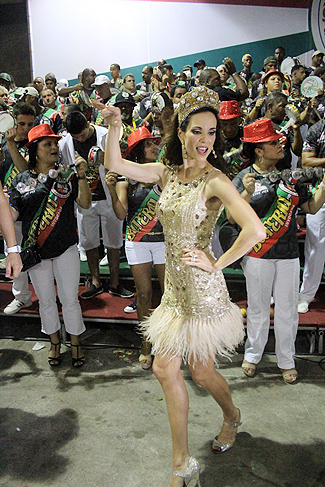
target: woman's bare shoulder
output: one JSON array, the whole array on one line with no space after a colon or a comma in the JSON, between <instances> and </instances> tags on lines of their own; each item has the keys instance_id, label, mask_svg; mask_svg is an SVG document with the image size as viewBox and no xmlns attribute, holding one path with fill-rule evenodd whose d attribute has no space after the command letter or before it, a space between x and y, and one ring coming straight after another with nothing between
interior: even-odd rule
<instances>
[{"instance_id":1,"label":"woman's bare shoulder","mask_svg":"<svg viewBox=\"0 0 325 487\"><path fill-rule=\"evenodd\" d=\"M179 166L169 164L168 161L165 161L165 163L158 163L162 166L161 171L161 187L164 187L167 181L173 174L177 173L178 167Z\"/></svg>"},{"instance_id":2,"label":"woman's bare shoulder","mask_svg":"<svg viewBox=\"0 0 325 487\"><path fill-rule=\"evenodd\" d=\"M221 183L227 184L231 183L231 182L227 175L220 170L216 168L213 168L210 172L207 181L207 186L213 186L216 184L223 184Z\"/></svg>"},{"instance_id":3,"label":"woman's bare shoulder","mask_svg":"<svg viewBox=\"0 0 325 487\"><path fill-rule=\"evenodd\" d=\"M221 170L215 169L210 174L205 187L204 194L207 201L212 198L218 198L223 199L225 193L231 194L235 188L230 179Z\"/></svg>"}]
</instances>

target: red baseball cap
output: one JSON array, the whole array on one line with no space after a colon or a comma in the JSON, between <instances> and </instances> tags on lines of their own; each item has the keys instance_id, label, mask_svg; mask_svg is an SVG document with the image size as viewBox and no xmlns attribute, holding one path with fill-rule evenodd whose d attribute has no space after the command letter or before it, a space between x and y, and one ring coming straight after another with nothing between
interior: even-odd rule
<instances>
[{"instance_id":1,"label":"red baseball cap","mask_svg":"<svg viewBox=\"0 0 325 487\"><path fill-rule=\"evenodd\" d=\"M283 137L283 135L275 130L272 122L270 119L264 118L265 119L260 119L248 125L244 126L243 131L243 136L240 141L254 143L269 142L277 140Z\"/></svg>"},{"instance_id":2,"label":"red baseball cap","mask_svg":"<svg viewBox=\"0 0 325 487\"><path fill-rule=\"evenodd\" d=\"M234 100L229 100L231 101L221 101L219 111L219 119L222 120L227 120L237 118L242 116L239 105L238 101Z\"/></svg>"},{"instance_id":3,"label":"red baseball cap","mask_svg":"<svg viewBox=\"0 0 325 487\"><path fill-rule=\"evenodd\" d=\"M137 129L128 136L128 147L124 153L123 152L123 157L125 157L130 154L137 144L143 140L150 139L161 140L161 137L157 136L153 136L148 129L144 126L141 127Z\"/></svg>"},{"instance_id":4,"label":"red baseball cap","mask_svg":"<svg viewBox=\"0 0 325 487\"><path fill-rule=\"evenodd\" d=\"M282 84L284 81L284 77L283 73L275 69L271 69L263 75L261 79L262 83L265 84L265 83L270 76L276 74L281 78Z\"/></svg>"},{"instance_id":5,"label":"red baseball cap","mask_svg":"<svg viewBox=\"0 0 325 487\"><path fill-rule=\"evenodd\" d=\"M46 123L35 126L28 133L28 142L26 145L27 149L33 143L43 138L48 137L53 137L57 139L61 139L62 138L60 135L56 135L51 128L47 123Z\"/></svg>"}]
</instances>

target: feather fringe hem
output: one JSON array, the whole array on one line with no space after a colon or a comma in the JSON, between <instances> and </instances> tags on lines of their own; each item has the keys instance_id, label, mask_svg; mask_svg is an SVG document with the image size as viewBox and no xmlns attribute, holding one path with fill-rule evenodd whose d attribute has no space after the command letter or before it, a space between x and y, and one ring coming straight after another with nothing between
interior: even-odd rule
<instances>
[{"instance_id":1,"label":"feather fringe hem","mask_svg":"<svg viewBox=\"0 0 325 487\"><path fill-rule=\"evenodd\" d=\"M238 306L230 302L228 311L223 313L221 317L203 317L191 316L187 317L178 313L173 309L168 309L162 304L156 308L150 317L145 320L139 325L140 329L144 336L153 346L154 352L164 355L168 355L171 358L182 356L184 361L193 365L198 361L206 364L211 357L215 360L217 354L230 358L235 352L235 348L243 341L244 337L243 317Z\"/></svg>"}]
</instances>

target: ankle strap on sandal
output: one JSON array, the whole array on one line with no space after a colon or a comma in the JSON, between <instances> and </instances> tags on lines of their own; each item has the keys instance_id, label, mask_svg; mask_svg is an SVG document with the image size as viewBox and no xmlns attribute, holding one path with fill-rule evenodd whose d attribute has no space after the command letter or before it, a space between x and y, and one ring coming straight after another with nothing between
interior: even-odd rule
<instances>
[{"instance_id":1,"label":"ankle strap on sandal","mask_svg":"<svg viewBox=\"0 0 325 487\"><path fill-rule=\"evenodd\" d=\"M225 421L223 421L223 424L230 427L237 428L242 425L241 418L241 412L239 408L237 408L237 409L239 413L239 417L238 421L231 423L229 423Z\"/></svg>"}]
</instances>

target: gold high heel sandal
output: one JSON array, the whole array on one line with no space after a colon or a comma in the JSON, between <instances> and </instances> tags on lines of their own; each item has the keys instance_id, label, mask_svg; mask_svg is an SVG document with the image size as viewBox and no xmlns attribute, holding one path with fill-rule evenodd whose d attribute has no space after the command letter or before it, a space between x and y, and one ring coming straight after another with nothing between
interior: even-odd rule
<instances>
[{"instance_id":1,"label":"gold high heel sandal","mask_svg":"<svg viewBox=\"0 0 325 487\"><path fill-rule=\"evenodd\" d=\"M211 449L213 453L218 454L225 452L231 448L234 444L235 440L233 443L222 443L218 440L218 436L216 436L212 443L211 448ZM228 423L224 421L223 420L223 425L237 429L241 424L242 426L241 417L241 413L238 407L239 416L238 421L232 423Z\"/></svg>"},{"instance_id":2,"label":"gold high heel sandal","mask_svg":"<svg viewBox=\"0 0 325 487\"><path fill-rule=\"evenodd\" d=\"M184 480L184 484L182 484L186 487L201 487L200 478L199 480L200 471L200 467L198 462L194 457L190 457L188 461L188 464L184 473L183 473L176 471L175 471L171 474L176 477L183 478Z\"/></svg>"}]
</instances>

